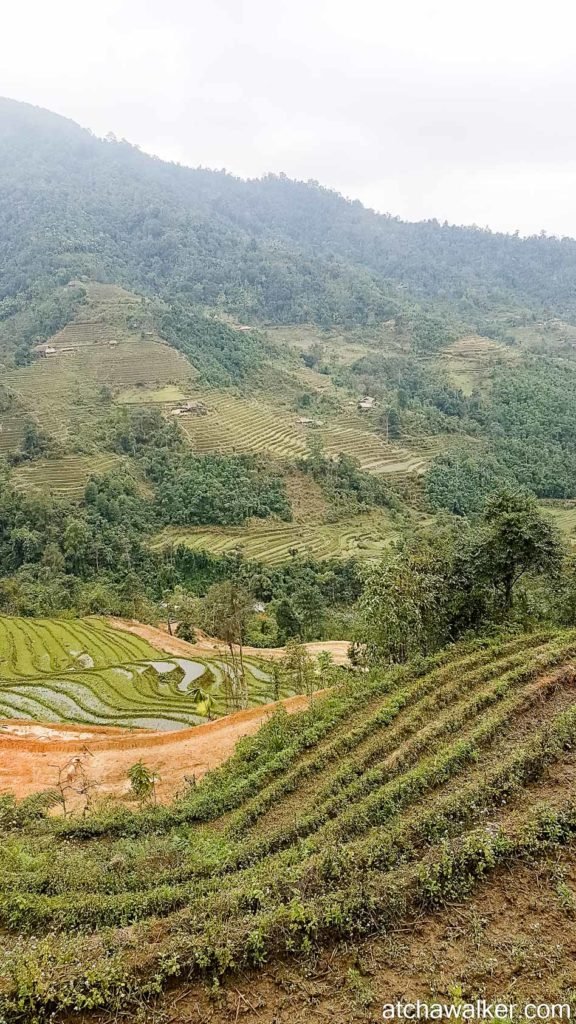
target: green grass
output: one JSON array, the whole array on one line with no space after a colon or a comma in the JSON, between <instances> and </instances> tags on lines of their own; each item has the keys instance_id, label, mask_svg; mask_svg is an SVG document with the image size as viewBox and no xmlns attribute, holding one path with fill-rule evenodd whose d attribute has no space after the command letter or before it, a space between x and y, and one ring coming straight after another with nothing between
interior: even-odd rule
<instances>
[{"instance_id":1,"label":"green grass","mask_svg":"<svg viewBox=\"0 0 576 1024\"><path fill-rule=\"evenodd\" d=\"M550 518L555 525L563 532L572 544L576 543L576 502L568 500L564 501L549 501L540 503L540 507L543 513Z\"/></svg>"},{"instance_id":2,"label":"green grass","mask_svg":"<svg viewBox=\"0 0 576 1024\"><path fill-rule=\"evenodd\" d=\"M81 620L29 619L0 616L0 717L41 721L163 729L185 727L205 720L207 715L221 715L235 709L240 703L232 692L225 654L208 658L180 659L163 654L139 638L111 628L96 618ZM276 695L266 663L255 658L246 658L247 706L263 704L275 699ZM278 696L290 696L295 692L283 683Z\"/></svg>"},{"instance_id":3,"label":"green grass","mask_svg":"<svg viewBox=\"0 0 576 1024\"><path fill-rule=\"evenodd\" d=\"M456 646L417 665L354 676L296 716L275 716L252 738L243 740L232 759L171 805L136 811L108 808L73 819L26 825L26 808L4 808L12 830L0 846L0 918L4 949L0 959L0 1009L8 1022L32 1021L102 1007L121 1012L180 975L189 982L265 964L272 970L274 957L306 954L343 937L353 946L362 935L411 931L414 920L446 903L459 903L496 868L510 869L517 860L549 853L576 841L576 815L571 788L572 749L576 740L576 695L573 684L576 630L556 633L536 633Z\"/></svg>"},{"instance_id":4,"label":"green grass","mask_svg":"<svg viewBox=\"0 0 576 1024\"><path fill-rule=\"evenodd\" d=\"M241 550L247 559L262 562L269 565L277 565L290 560L294 554L316 559L357 557L362 558L378 558L398 534L397 528L383 512L361 515L334 523L290 523L276 522L272 524L260 521L236 528L201 527L188 529L177 527L165 529L155 540L153 546L157 548L181 544L195 550L204 550L218 556L230 551Z\"/></svg>"}]
</instances>

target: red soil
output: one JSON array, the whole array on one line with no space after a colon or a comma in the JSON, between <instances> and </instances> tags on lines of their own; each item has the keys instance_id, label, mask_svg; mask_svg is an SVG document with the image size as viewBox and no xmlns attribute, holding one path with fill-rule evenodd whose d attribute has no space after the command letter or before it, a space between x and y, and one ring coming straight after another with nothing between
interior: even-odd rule
<instances>
[{"instance_id":1,"label":"red soil","mask_svg":"<svg viewBox=\"0 0 576 1024\"><path fill-rule=\"evenodd\" d=\"M228 758L241 737L255 733L276 706L283 705L290 713L306 707L309 700L304 696L297 696L272 704L239 712L206 724L171 732L161 732L105 727L41 724L15 720L0 721L0 793L10 791L20 798L56 785L58 769L75 756L82 755L90 779L95 781L95 796L122 796L129 791L127 768L141 759L161 777L157 788L159 801L168 801L183 785L185 776L199 778ZM161 651L185 657L204 656L222 649L218 641L201 633L196 644L190 644L160 629L133 621L110 619L110 625L139 635ZM323 650L329 651L337 664L345 664L347 659L348 642L330 642L307 645L311 653L316 654ZM279 658L285 649L247 649L245 654L262 658Z\"/></svg>"},{"instance_id":2,"label":"red soil","mask_svg":"<svg viewBox=\"0 0 576 1024\"><path fill-rule=\"evenodd\" d=\"M276 706L283 705L289 713L307 707L308 697L297 696L274 704L238 712L209 723L172 732L157 732L104 727L40 725L17 721L0 721L0 793L10 791L20 798L53 786L57 780L57 769L77 755L86 754L85 763L89 776L96 784L94 795L125 795L129 788L127 777L128 768L140 759L161 776L157 789L160 801L170 800L183 784L185 776L195 775L198 780L210 769L216 767L231 755L238 740L255 732Z\"/></svg>"}]
</instances>

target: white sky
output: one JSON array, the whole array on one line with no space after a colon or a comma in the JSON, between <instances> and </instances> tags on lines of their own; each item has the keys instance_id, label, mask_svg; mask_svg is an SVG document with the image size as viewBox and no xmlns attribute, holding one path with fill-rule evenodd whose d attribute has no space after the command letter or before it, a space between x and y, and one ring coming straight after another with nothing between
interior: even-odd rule
<instances>
[{"instance_id":1,"label":"white sky","mask_svg":"<svg viewBox=\"0 0 576 1024\"><path fill-rule=\"evenodd\" d=\"M379 210L411 219L431 217L501 229L576 235L576 3L572 0L393 0L99 0L84 5L75 0L0 0L0 94L38 104L70 117L101 135L111 131L158 155L195 166L222 167L246 177L277 170L302 179L314 178Z\"/></svg>"}]
</instances>

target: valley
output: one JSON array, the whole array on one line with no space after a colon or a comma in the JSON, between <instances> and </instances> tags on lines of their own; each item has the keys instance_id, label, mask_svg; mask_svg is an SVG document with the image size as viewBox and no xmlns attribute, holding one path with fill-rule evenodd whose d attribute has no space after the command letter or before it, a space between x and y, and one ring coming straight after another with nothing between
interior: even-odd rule
<instances>
[{"instance_id":1,"label":"valley","mask_svg":"<svg viewBox=\"0 0 576 1024\"><path fill-rule=\"evenodd\" d=\"M0 100L0 1024L279 1024L375 1022L389 1001L435 998L457 1013L471 999L575 1003L576 837L576 241L539 234L529 237L379 214L316 183L271 173L255 180L164 161L110 135L104 139L47 110Z\"/></svg>"}]
</instances>

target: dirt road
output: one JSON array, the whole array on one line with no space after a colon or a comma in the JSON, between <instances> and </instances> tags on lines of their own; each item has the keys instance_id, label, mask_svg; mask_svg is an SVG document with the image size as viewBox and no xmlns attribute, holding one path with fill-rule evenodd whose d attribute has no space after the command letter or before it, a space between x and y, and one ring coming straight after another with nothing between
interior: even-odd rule
<instances>
[{"instance_id":1,"label":"dirt road","mask_svg":"<svg viewBox=\"0 0 576 1024\"><path fill-rule=\"evenodd\" d=\"M184 775L198 778L230 757L239 738L255 732L276 706L283 705L289 713L307 707L308 699L304 696L296 696L274 704L242 711L203 725L171 732L159 732L106 727L40 724L17 720L0 721L0 792L12 792L21 797L54 786L59 768L76 755L83 755L89 776L97 784L95 794L121 796L128 793L127 771L130 766L140 759L159 774L158 797L163 801L170 799L184 785ZM189 658L212 655L221 650L221 642L199 632L196 642L192 644L171 635L167 631L132 620L109 618L109 625L138 635L163 652ZM327 650L337 665L348 664L348 641L335 641L305 645L313 656ZM268 649L244 648L246 656L276 659L285 655L285 648Z\"/></svg>"},{"instance_id":2,"label":"dirt road","mask_svg":"<svg viewBox=\"0 0 576 1024\"><path fill-rule=\"evenodd\" d=\"M296 696L274 704L238 712L206 724L173 732L153 732L105 727L42 725L13 720L0 722L0 792L13 792L20 798L53 786L57 779L57 768L63 766L70 758L85 753L85 763L89 776L96 784L95 794L122 796L128 793L127 771L129 767L140 759L159 774L158 797L163 801L170 799L184 783L184 776L195 775L198 780L210 769L217 766L231 755L239 739L256 731L276 706L283 705L289 713L306 708L308 697Z\"/></svg>"},{"instance_id":3,"label":"dirt road","mask_svg":"<svg viewBox=\"0 0 576 1024\"><path fill-rule=\"evenodd\" d=\"M205 634L197 629L197 642L189 643L169 634L167 628L154 627L137 621L111 617L107 620L112 627L133 633L148 641L152 646L171 654L191 658L212 655L222 650L222 642ZM325 641L305 644L308 651L313 657L325 651L331 655L334 663L341 666L349 664L348 653L349 641ZM248 657L276 660L285 656L285 648L263 648L243 647L244 654Z\"/></svg>"}]
</instances>

